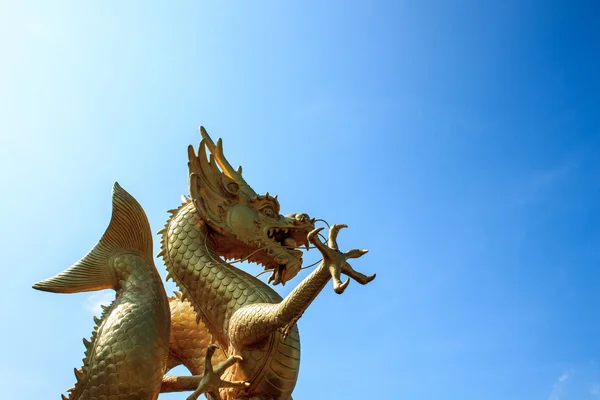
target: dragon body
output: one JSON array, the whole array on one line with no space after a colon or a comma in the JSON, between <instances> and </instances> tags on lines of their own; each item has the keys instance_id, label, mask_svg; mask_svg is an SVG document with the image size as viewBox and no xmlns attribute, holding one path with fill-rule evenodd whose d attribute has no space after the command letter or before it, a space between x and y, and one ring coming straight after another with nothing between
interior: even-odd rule
<instances>
[{"instance_id":1,"label":"dragon body","mask_svg":"<svg viewBox=\"0 0 600 400\"><path fill-rule=\"evenodd\" d=\"M162 236L160 254L168 270L167 278L172 278L181 290L183 300L189 302L195 311L203 338L210 337L221 346L218 355L222 359L240 356L240 361L231 365L224 373L225 381L247 382L247 385L226 385L208 392L213 399L228 400L248 399L273 400L289 400L296 383L300 364L300 342L296 322L328 282L333 279L335 292L342 293L349 282L342 283L339 278L341 272L364 284L373 279L353 270L344 262L338 262L336 267L325 261L332 251L340 252L323 245L317 237L313 219L302 213L280 215L278 198L268 195L257 195L241 176L241 167L235 171L224 157L221 140L215 144L201 127L202 139L197 154L191 146L188 150L190 178L190 198L184 197L181 207L170 211L171 215L164 229L159 232ZM297 247L309 245L309 239L324 255L324 261L284 299L264 282L226 262L227 258L244 259L261 264L272 272L269 282L284 284L298 273L302 264L302 253ZM198 347L194 342L188 341L187 346L179 344L176 353ZM195 375L202 369L198 362L193 366L178 357ZM356 249L349 257L358 257L365 253ZM172 313L173 325L179 320ZM338 226L330 231L337 236Z\"/></svg>"},{"instance_id":2,"label":"dragon body","mask_svg":"<svg viewBox=\"0 0 600 400\"><path fill-rule=\"evenodd\" d=\"M210 400L290 400L298 378L300 363L300 341L296 322L329 281L333 280L334 291L342 294L349 282L339 280L342 273L362 284L370 282L376 275L366 276L352 269L346 259L361 257L367 251L355 249L342 254L335 239L343 224L330 227L328 244L321 243L314 219L303 213L281 215L277 196L259 195L243 180L241 168L234 170L224 156L221 139L215 144L202 127L202 138L197 154L192 146L188 147L189 185L190 195L173 211L161 234L161 256L167 268L167 279L173 279L181 291L168 300L152 260L152 243L148 222L139 204L116 184L113 196L113 215L109 227L97 246L81 261L59 275L34 285L36 289L65 293L112 288L117 291L116 300L105 309L93 333L91 342L84 341L87 347L83 370L76 370L77 382L67 400L107 399L157 399L159 392L194 391L187 400L194 400L204 392ZM302 264L302 248L311 244L321 252L323 260L285 299L266 283L227 262L236 258L256 263L271 271L268 283L285 284L300 271ZM167 370L181 363L188 368L193 376L177 376L163 375Z\"/></svg>"},{"instance_id":3,"label":"dragon body","mask_svg":"<svg viewBox=\"0 0 600 400\"><path fill-rule=\"evenodd\" d=\"M169 345L170 315L167 297L160 276L153 263L152 248L152 236L148 222L140 205L116 183L113 190L113 212L110 224L100 241L84 258L65 271L51 278L34 284L34 288L51 292L70 293L113 288L116 292L115 299L110 306L104 307L102 315L97 321L90 341L83 339L86 350L82 368L74 370L77 380L68 397L63 395L63 399L76 400L100 399L113 400L127 399L154 400L159 396L163 376L166 370Z\"/></svg>"},{"instance_id":4,"label":"dragon body","mask_svg":"<svg viewBox=\"0 0 600 400\"><path fill-rule=\"evenodd\" d=\"M274 290L253 276L228 264L219 257L210 241L206 225L199 217L191 201L181 207L167 224L162 245L163 255L168 271L183 292L183 298L188 299L201 316L201 320L227 355L241 355L243 360L228 370L226 376L231 379L251 382L251 386L243 391L244 395L259 395L275 399L288 399L295 385L299 371L300 347L298 331L295 326L290 330L290 334L286 336L276 329L266 329L261 332L252 332L255 337L244 338L239 332L254 319L253 315L239 313L246 305L263 305L267 317L267 305L279 303L282 299ZM223 398L236 398L241 389L231 389ZM196 349L200 347L196 342L189 342L189 349ZM233 325L230 323L234 315L238 316ZM235 342L235 338L241 338L242 342ZM197 366L192 373L200 372ZM244 314L247 318L238 318Z\"/></svg>"},{"instance_id":5,"label":"dragon body","mask_svg":"<svg viewBox=\"0 0 600 400\"><path fill-rule=\"evenodd\" d=\"M204 323L196 317L196 312L190 302L182 298L181 293L177 292L176 295L169 298L169 302L171 315L171 324L169 350L169 356L167 370L179 365L183 365L194 375L200 375L204 373L204 361L208 347L213 341L213 337ZM227 358L222 351L219 349L214 352L213 360L220 362Z\"/></svg>"}]
</instances>

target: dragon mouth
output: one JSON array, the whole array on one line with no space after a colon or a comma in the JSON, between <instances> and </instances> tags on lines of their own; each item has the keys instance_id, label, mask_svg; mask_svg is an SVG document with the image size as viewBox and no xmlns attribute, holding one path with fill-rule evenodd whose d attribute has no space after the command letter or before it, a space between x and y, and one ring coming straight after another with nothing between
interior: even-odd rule
<instances>
[{"instance_id":1,"label":"dragon mouth","mask_svg":"<svg viewBox=\"0 0 600 400\"><path fill-rule=\"evenodd\" d=\"M302 266L303 260L303 247L309 249L308 233L314 229L314 221L307 217L300 220L292 217L285 216L281 224L264 227L258 227L256 233L259 239L252 241L243 241L214 233L212 237L215 249L226 260L246 261L262 266L265 271L272 271L267 283L286 285L284 284L297 275Z\"/></svg>"},{"instance_id":2,"label":"dragon mouth","mask_svg":"<svg viewBox=\"0 0 600 400\"><path fill-rule=\"evenodd\" d=\"M267 230L267 237L287 250L289 252L301 256L303 252L294 249L304 245L308 250L308 241L307 236L309 231L305 229L281 228L274 227Z\"/></svg>"},{"instance_id":3,"label":"dragon mouth","mask_svg":"<svg viewBox=\"0 0 600 400\"><path fill-rule=\"evenodd\" d=\"M297 248L303 246L309 248L307 236L311 229L307 226L302 228L278 227L271 227L266 230L268 241L265 253L274 261L264 265L266 269L273 268L272 272L267 282L276 285L280 283L284 285L289 280L295 276L301 268L303 260L303 252Z\"/></svg>"}]
</instances>

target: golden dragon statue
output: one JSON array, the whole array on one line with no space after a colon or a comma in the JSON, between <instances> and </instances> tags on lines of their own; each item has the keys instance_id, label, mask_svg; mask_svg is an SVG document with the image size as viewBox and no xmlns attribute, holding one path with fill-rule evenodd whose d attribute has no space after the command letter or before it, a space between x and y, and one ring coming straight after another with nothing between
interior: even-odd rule
<instances>
[{"instance_id":1,"label":"golden dragon statue","mask_svg":"<svg viewBox=\"0 0 600 400\"><path fill-rule=\"evenodd\" d=\"M356 271L349 265L348 259L361 257L367 250L340 251L337 244L338 233L345 225L337 224L330 227L327 244L320 240L321 228L315 228L316 220L303 213L281 215L277 196L259 195L243 180L241 167L234 169L224 156L221 139L215 144L201 126L202 139L197 152L189 145L189 197L184 196L181 205L170 212L171 216L163 229L159 256L165 261L168 279L173 279L181 291L171 298L167 297L152 257L152 235L146 215L138 202L116 183L113 192L113 213L109 226L97 245L80 261L62 273L33 285L35 289L61 293L70 293L112 288L116 291L116 298L98 320L90 341L84 339L86 351L82 369L75 369L76 384L63 399L78 400L156 399L161 392L193 391L186 399L194 400L204 393L209 400L290 400L298 377L300 362L300 342L296 322L331 279L335 293L343 293L350 280L341 281L342 274L364 285L376 278ZM233 259L254 262L271 271L268 283L285 284L302 269L302 247L309 248L311 244L322 253L321 263L284 299L264 282L229 263ZM165 376L167 370L182 364L191 372L191 376Z\"/></svg>"}]
</instances>

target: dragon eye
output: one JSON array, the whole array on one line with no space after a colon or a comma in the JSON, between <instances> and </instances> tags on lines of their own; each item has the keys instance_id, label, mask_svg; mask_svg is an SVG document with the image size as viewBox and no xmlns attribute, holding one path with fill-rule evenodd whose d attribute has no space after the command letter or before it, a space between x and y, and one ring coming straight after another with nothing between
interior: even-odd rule
<instances>
[{"instance_id":1,"label":"dragon eye","mask_svg":"<svg viewBox=\"0 0 600 400\"><path fill-rule=\"evenodd\" d=\"M275 217L275 212L272 206L266 206L262 208L261 211L263 214L264 215L268 217Z\"/></svg>"}]
</instances>

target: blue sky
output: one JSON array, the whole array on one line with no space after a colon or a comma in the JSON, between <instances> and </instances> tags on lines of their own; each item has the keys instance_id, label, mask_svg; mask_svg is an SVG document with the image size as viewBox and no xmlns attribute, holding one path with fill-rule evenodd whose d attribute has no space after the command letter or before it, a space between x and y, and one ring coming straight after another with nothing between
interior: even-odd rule
<instances>
[{"instance_id":1,"label":"blue sky","mask_svg":"<svg viewBox=\"0 0 600 400\"><path fill-rule=\"evenodd\" d=\"M90 337L97 302L109 301L111 293L58 295L33 291L31 284L65 269L92 248L109 222L111 187L116 180L142 204L156 233L187 190L186 145L199 143L198 125L204 125L214 138L223 137L226 153L233 165L243 164L245 179L258 191L279 195L283 212L301 212L351 226L340 234L340 246L369 248L369 254L352 264L359 271L379 274L370 286L351 285L341 297L327 287L299 322L303 348L301 371L294 398L395 398L402 399L573 400L600 399L600 273L600 113L600 39L598 2L508 1L286 2L75 2L5 2L0 5L0 169L3 270L0 342L4 343L0 374L5 398L56 398L74 383L73 368L82 366L82 337ZM186 394L170 394L160 399L184 399ZM278 288L284 296L292 288Z\"/></svg>"}]
</instances>

